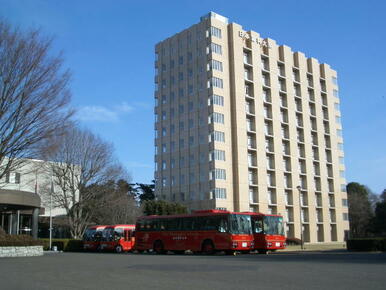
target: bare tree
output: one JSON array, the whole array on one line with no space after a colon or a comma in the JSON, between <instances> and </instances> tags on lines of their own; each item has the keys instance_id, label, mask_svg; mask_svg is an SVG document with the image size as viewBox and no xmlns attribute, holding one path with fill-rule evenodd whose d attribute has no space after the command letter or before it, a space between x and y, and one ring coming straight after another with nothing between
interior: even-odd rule
<instances>
[{"instance_id":1,"label":"bare tree","mask_svg":"<svg viewBox=\"0 0 386 290\"><path fill-rule=\"evenodd\" d=\"M72 235L75 238L81 238L88 224L90 223L91 213L89 209L95 197L95 193L90 188L90 184L103 184L110 180L116 180L125 174L123 168L113 159L113 148L111 144L104 141L100 138L89 131L72 126L68 129L64 135L58 136L52 142L56 146L50 150L46 150L47 154L44 158L50 160L49 169L54 177L55 189L52 194L53 201L56 207L61 207L66 210ZM50 192L45 192L45 200L49 197Z\"/></svg>"},{"instance_id":2,"label":"bare tree","mask_svg":"<svg viewBox=\"0 0 386 290\"><path fill-rule=\"evenodd\" d=\"M104 184L94 185L89 186L89 190L93 192L95 197L92 203L90 209L92 217L91 218L92 222L96 224L130 224L135 223L137 217L142 215L142 210L137 204L131 185L126 181L122 179L115 181L110 181Z\"/></svg>"},{"instance_id":3,"label":"bare tree","mask_svg":"<svg viewBox=\"0 0 386 290\"><path fill-rule=\"evenodd\" d=\"M72 114L71 110L67 109L70 99L70 93L68 88L69 72L62 68L63 59L59 56L50 56L52 39L43 38L38 30L34 30L24 33L12 28L6 23L0 20L0 179L7 173L20 167L27 157L33 157L40 148L39 144L43 142L53 135L58 133Z\"/></svg>"}]
</instances>

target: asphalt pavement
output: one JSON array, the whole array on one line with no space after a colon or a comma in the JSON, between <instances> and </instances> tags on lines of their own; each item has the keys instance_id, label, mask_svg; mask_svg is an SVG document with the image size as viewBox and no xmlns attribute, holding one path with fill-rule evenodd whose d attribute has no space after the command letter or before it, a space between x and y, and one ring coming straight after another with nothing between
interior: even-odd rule
<instances>
[{"instance_id":1,"label":"asphalt pavement","mask_svg":"<svg viewBox=\"0 0 386 290\"><path fill-rule=\"evenodd\" d=\"M155 289L276 289L386 289L386 253L350 253L342 250L325 252L288 252L265 255L254 254L233 256L219 255L210 256L200 255L178 255L91 253L68 253L46 254L40 257L18 258L0 258L0 290L23 289Z\"/></svg>"}]
</instances>

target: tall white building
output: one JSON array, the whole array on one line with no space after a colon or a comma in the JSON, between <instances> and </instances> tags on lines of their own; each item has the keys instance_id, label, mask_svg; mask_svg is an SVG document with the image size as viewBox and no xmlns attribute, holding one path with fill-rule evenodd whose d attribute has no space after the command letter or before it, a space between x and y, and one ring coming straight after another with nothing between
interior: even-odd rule
<instances>
[{"instance_id":1,"label":"tall white building","mask_svg":"<svg viewBox=\"0 0 386 290\"><path fill-rule=\"evenodd\" d=\"M345 233L349 228L348 219L347 196L345 190L343 141L337 79L337 73L327 64L322 64L313 58L307 58L302 52L293 52L290 47L277 44L274 40L261 37L257 32L244 30L240 24L229 23L227 18L212 12L202 17L199 23L157 44L156 51L155 131L156 195L161 199L183 203L191 209L206 209L215 208L236 211L252 211L284 215L286 222L287 236L300 238L300 228L303 227L303 236L306 242L324 242L343 241Z\"/></svg>"}]
</instances>

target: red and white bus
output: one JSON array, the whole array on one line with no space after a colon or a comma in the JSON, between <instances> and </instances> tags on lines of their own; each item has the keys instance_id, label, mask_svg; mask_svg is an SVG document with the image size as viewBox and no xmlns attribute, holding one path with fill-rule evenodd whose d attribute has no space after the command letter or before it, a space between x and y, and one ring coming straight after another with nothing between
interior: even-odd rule
<instances>
[{"instance_id":1,"label":"red and white bus","mask_svg":"<svg viewBox=\"0 0 386 290\"><path fill-rule=\"evenodd\" d=\"M191 250L195 253L202 252L208 254L212 254L217 251L224 251L228 254L232 254L236 251L248 252L254 248L254 242L252 232L251 219L251 215L247 213L241 213L218 210L205 210L201 211L196 211L191 214L160 216L146 216L138 218L136 225L136 242L135 249L141 252L145 250L152 250L159 254L165 253L167 251L172 251L176 253L182 253L187 250Z\"/></svg>"},{"instance_id":2,"label":"red and white bus","mask_svg":"<svg viewBox=\"0 0 386 290\"><path fill-rule=\"evenodd\" d=\"M102 231L107 227L104 225L98 225L94 226L88 227L83 236L83 249L87 251L95 251L99 249L100 242L102 238Z\"/></svg>"},{"instance_id":3,"label":"red and white bus","mask_svg":"<svg viewBox=\"0 0 386 290\"><path fill-rule=\"evenodd\" d=\"M134 247L135 241L134 235L135 225L110 225L112 226L107 226L103 229L102 233L102 237L99 246L98 250L105 251L103 250L110 251L114 251L118 253L123 252L131 251Z\"/></svg>"},{"instance_id":4,"label":"red and white bus","mask_svg":"<svg viewBox=\"0 0 386 290\"><path fill-rule=\"evenodd\" d=\"M250 213L252 222L252 230L253 230L255 250L256 250L260 253L267 253L267 251L274 251L278 249L284 249L286 245L286 238L284 234L284 228L283 217L279 215L274 215L258 213Z\"/></svg>"}]
</instances>

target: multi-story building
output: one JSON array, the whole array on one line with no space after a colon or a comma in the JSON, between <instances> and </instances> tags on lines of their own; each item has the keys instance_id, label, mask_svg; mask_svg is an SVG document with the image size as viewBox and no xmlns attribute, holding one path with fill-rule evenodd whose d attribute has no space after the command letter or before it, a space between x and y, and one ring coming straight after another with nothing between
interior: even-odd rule
<instances>
[{"instance_id":1,"label":"multi-story building","mask_svg":"<svg viewBox=\"0 0 386 290\"><path fill-rule=\"evenodd\" d=\"M322 64L313 58L307 58L302 52L293 52L290 47L277 44L273 39L263 38L256 32L244 30L240 24L228 23L227 18L212 12L201 18L200 22L156 45L155 139L156 185L157 198L184 203L191 209L207 209L212 208L280 214L285 217L287 236L300 237L301 224L303 229L303 237L306 242L319 242L342 241L349 228L348 219L347 196L345 190L342 129L339 105L337 74L328 64Z\"/></svg>"},{"instance_id":2,"label":"multi-story building","mask_svg":"<svg viewBox=\"0 0 386 290\"><path fill-rule=\"evenodd\" d=\"M58 201L62 200L63 193L59 185L64 183L59 181L58 176L53 176L52 172L53 168L59 168L65 165L56 163L33 159L23 159L20 165L10 171L0 179L0 227L10 234L31 234L36 237L38 233L38 221L39 215L42 217L48 217L51 215L55 217L65 216L67 213L65 208ZM51 206L51 195L53 201ZM73 203L69 202L70 207ZM78 199L78 194L75 198ZM67 199L72 199L67 196Z\"/></svg>"}]
</instances>

